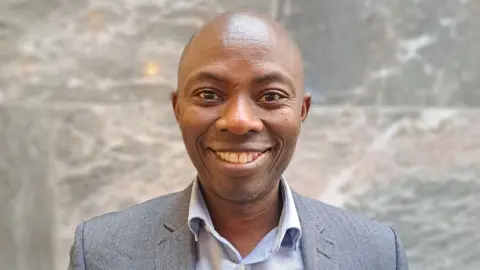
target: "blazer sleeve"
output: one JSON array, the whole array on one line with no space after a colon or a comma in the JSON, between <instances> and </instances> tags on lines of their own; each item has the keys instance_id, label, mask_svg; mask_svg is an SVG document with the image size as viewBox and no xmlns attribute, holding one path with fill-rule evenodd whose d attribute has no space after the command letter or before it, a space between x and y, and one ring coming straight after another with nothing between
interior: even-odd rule
<instances>
[{"instance_id":1,"label":"blazer sleeve","mask_svg":"<svg viewBox=\"0 0 480 270\"><path fill-rule=\"evenodd\" d=\"M409 270L408 260L406 254L399 238L393 228L389 228L392 230L394 237L395 241L396 259L396 270Z\"/></svg>"},{"instance_id":2,"label":"blazer sleeve","mask_svg":"<svg viewBox=\"0 0 480 270\"><path fill-rule=\"evenodd\" d=\"M74 242L70 250L70 261L69 265L68 270L84 270L86 269L85 265L84 250L84 228L85 224L83 221L82 223L78 225L76 229L74 238Z\"/></svg>"}]
</instances>

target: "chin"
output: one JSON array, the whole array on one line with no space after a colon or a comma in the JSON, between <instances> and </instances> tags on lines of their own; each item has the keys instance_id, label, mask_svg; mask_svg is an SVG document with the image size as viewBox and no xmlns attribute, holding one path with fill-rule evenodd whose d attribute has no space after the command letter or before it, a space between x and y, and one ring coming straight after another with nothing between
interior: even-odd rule
<instances>
[{"instance_id":1,"label":"chin","mask_svg":"<svg viewBox=\"0 0 480 270\"><path fill-rule=\"evenodd\" d=\"M260 183L255 179L249 176L248 179L225 179L229 183L224 183L223 187L218 190L221 196L225 199L233 201L244 202L249 201L253 201L259 198L263 197L264 194L268 192L270 186L265 183Z\"/></svg>"}]
</instances>

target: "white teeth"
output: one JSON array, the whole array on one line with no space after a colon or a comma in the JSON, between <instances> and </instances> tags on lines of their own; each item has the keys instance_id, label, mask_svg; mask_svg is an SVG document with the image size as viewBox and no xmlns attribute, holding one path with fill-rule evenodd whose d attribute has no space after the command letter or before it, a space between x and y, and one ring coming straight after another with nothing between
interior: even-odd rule
<instances>
[{"instance_id":1,"label":"white teeth","mask_svg":"<svg viewBox=\"0 0 480 270\"><path fill-rule=\"evenodd\" d=\"M237 153L233 152L217 152L217 155L223 160L231 163L242 164L248 163L253 161L255 159L254 158L258 157L261 153L253 152L248 152L250 153L245 152L241 152Z\"/></svg>"},{"instance_id":2,"label":"white teeth","mask_svg":"<svg viewBox=\"0 0 480 270\"><path fill-rule=\"evenodd\" d=\"M239 160L238 158L239 163L246 163L247 161L247 153L241 153L239 156Z\"/></svg>"},{"instance_id":3,"label":"white teeth","mask_svg":"<svg viewBox=\"0 0 480 270\"><path fill-rule=\"evenodd\" d=\"M229 156L228 160L232 163L238 163L238 154L236 153L230 153Z\"/></svg>"}]
</instances>

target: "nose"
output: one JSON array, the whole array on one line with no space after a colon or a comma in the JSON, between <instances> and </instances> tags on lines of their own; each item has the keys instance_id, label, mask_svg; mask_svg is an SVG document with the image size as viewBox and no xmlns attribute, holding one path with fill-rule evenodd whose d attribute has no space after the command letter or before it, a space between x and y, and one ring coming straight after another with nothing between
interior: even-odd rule
<instances>
[{"instance_id":1,"label":"nose","mask_svg":"<svg viewBox=\"0 0 480 270\"><path fill-rule=\"evenodd\" d=\"M241 96L238 96L228 101L225 109L222 116L217 120L216 125L217 130L222 131L228 131L236 135L243 135L251 131L260 132L262 131L264 127L262 121L253 114L251 103L249 99Z\"/></svg>"}]
</instances>

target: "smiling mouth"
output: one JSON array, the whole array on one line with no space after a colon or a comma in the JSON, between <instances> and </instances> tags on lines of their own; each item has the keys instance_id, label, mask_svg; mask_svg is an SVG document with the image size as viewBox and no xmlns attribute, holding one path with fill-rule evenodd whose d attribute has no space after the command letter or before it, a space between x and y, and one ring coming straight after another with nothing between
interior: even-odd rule
<instances>
[{"instance_id":1,"label":"smiling mouth","mask_svg":"<svg viewBox=\"0 0 480 270\"><path fill-rule=\"evenodd\" d=\"M255 162L255 161L261 157L271 149L268 149L262 152L224 152L216 151L209 149L213 152L223 161L233 164L246 164Z\"/></svg>"}]
</instances>

